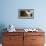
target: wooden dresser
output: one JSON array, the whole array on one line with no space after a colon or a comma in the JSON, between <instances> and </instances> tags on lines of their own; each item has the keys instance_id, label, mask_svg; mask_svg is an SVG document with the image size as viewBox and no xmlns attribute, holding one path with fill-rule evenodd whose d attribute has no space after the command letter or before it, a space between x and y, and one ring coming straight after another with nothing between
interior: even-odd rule
<instances>
[{"instance_id":1,"label":"wooden dresser","mask_svg":"<svg viewBox=\"0 0 46 46\"><path fill-rule=\"evenodd\" d=\"M44 34L46 33L42 32L3 32L3 40L2 45L5 46L44 46L44 40L45 42L44 37L45 39L44 35L45 36Z\"/></svg>"}]
</instances>

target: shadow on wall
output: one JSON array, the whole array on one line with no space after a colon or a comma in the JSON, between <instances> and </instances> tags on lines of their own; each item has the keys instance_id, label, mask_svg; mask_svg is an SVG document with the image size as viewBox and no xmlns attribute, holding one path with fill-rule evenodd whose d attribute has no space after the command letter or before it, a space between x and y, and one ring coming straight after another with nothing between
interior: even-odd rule
<instances>
[{"instance_id":1,"label":"shadow on wall","mask_svg":"<svg viewBox=\"0 0 46 46\"><path fill-rule=\"evenodd\" d=\"M4 31L4 27L5 28L7 27L3 24L0 24L0 43L2 43L2 38L3 34L1 34L7 30L5 29Z\"/></svg>"}]
</instances>

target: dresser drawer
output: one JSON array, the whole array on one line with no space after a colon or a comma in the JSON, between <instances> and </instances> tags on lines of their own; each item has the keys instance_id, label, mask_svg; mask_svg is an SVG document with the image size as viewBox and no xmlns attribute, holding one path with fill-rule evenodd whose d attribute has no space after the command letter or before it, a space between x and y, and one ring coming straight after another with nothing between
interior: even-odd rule
<instances>
[{"instance_id":1,"label":"dresser drawer","mask_svg":"<svg viewBox=\"0 0 46 46\"><path fill-rule=\"evenodd\" d=\"M3 41L3 46L23 46L23 37L19 36L15 36L17 37L6 37L8 38L5 37Z\"/></svg>"},{"instance_id":2,"label":"dresser drawer","mask_svg":"<svg viewBox=\"0 0 46 46\"><path fill-rule=\"evenodd\" d=\"M23 32L4 32L3 35L8 36L23 36Z\"/></svg>"},{"instance_id":3,"label":"dresser drawer","mask_svg":"<svg viewBox=\"0 0 46 46\"><path fill-rule=\"evenodd\" d=\"M21 43L17 44L19 43L16 44L16 43L9 44L11 43L6 44L2 43L4 44L1 46L23 46L23 44Z\"/></svg>"},{"instance_id":4,"label":"dresser drawer","mask_svg":"<svg viewBox=\"0 0 46 46\"><path fill-rule=\"evenodd\" d=\"M7 43L6 44L10 43L14 43L19 41L19 42L23 41L23 36L4 36L3 39L3 43Z\"/></svg>"},{"instance_id":5,"label":"dresser drawer","mask_svg":"<svg viewBox=\"0 0 46 46\"><path fill-rule=\"evenodd\" d=\"M31 46L44 46L44 44L31 44Z\"/></svg>"},{"instance_id":6,"label":"dresser drawer","mask_svg":"<svg viewBox=\"0 0 46 46\"><path fill-rule=\"evenodd\" d=\"M24 46L31 46L32 42L32 39L31 41L32 37L28 36L24 36Z\"/></svg>"},{"instance_id":7,"label":"dresser drawer","mask_svg":"<svg viewBox=\"0 0 46 46\"><path fill-rule=\"evenodd\" d=\"M43 32L26 32L25 31L24 36L32 36L30 35L35 36L42 36L40 35L44 36L45 33Z\"/></svg>"},{"instance_id":8,"label":"dresser drawer","mask_svg":"<svg viewBox=\"0 0 46 46\"><path fill-rule=\"evenodd\" d=\"M44 36L32 36L32 43L35 44L43 44L44 42Z\"/></svg>"}]
</instances>

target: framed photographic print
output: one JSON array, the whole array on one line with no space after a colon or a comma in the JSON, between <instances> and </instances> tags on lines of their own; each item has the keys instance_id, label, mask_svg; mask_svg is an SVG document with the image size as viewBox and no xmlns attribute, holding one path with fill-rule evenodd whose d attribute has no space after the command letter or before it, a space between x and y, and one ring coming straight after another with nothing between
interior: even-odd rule
<instances>
[{"instance_id":1,"label":"framed photographic print","mask_svg":"<svg viewBox=\"0 0 46 46\"><path fill-rule=\"evenodd\" d=\"M22 19L33 19L34 17L34 9L19 9L18 17Z\"/></svg>"}]
</instances>

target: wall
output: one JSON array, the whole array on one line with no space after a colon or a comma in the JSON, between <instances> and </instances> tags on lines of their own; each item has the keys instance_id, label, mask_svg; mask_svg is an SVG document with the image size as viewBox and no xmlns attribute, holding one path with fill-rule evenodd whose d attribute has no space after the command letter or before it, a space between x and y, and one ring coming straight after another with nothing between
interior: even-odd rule
<instances>
[{"instance_id":1,"label":"wall","mask_svg":"<svg viewBox=\"0 0 46 46\"><path fill-rule=\"evenodd\" d=\"M24 28L35 27L39 27L45 29L46 27L46 20L45 22L46 18L46 4L45 6L46 2L45 0L44 1L42 0L37 0L39 1L35 0L18 0L20 1L16 0L1 0L1 11L0 20L0 24L4 24L6 26L10 24L16 25L14 26L17 28ZM34 19L18 19L18 9L24 9L25 8L34 9ZM44 29L44 31L45 31L45 30Z\"/></svg>"},{"instance_id":2,"label":"wall","mask_svg":"<svg viewBox=\"0 0 46 46\"><path fill-rule=\"evenodd\" d=\"M44 1L40 0L39 1L35 0L19 0L21 1L15 0L2 0L1 3L2 7L1 5L1 16L0 14L1 18L0 16L0 22L6 25L7 26L9 24L14 24L16 28L17 27L23 28L27 27L25 28L32 27L39 27L40 24L40 26L45 28L46 26L45 27L46 23L45 21L42 21L46 19L46 12L45 14L46 10L45 8L46 8L45 4L45 0ZM34 19L18 19L18 9L21 9L24 8L34 9Z\"/></svg>"}]
</instances>

